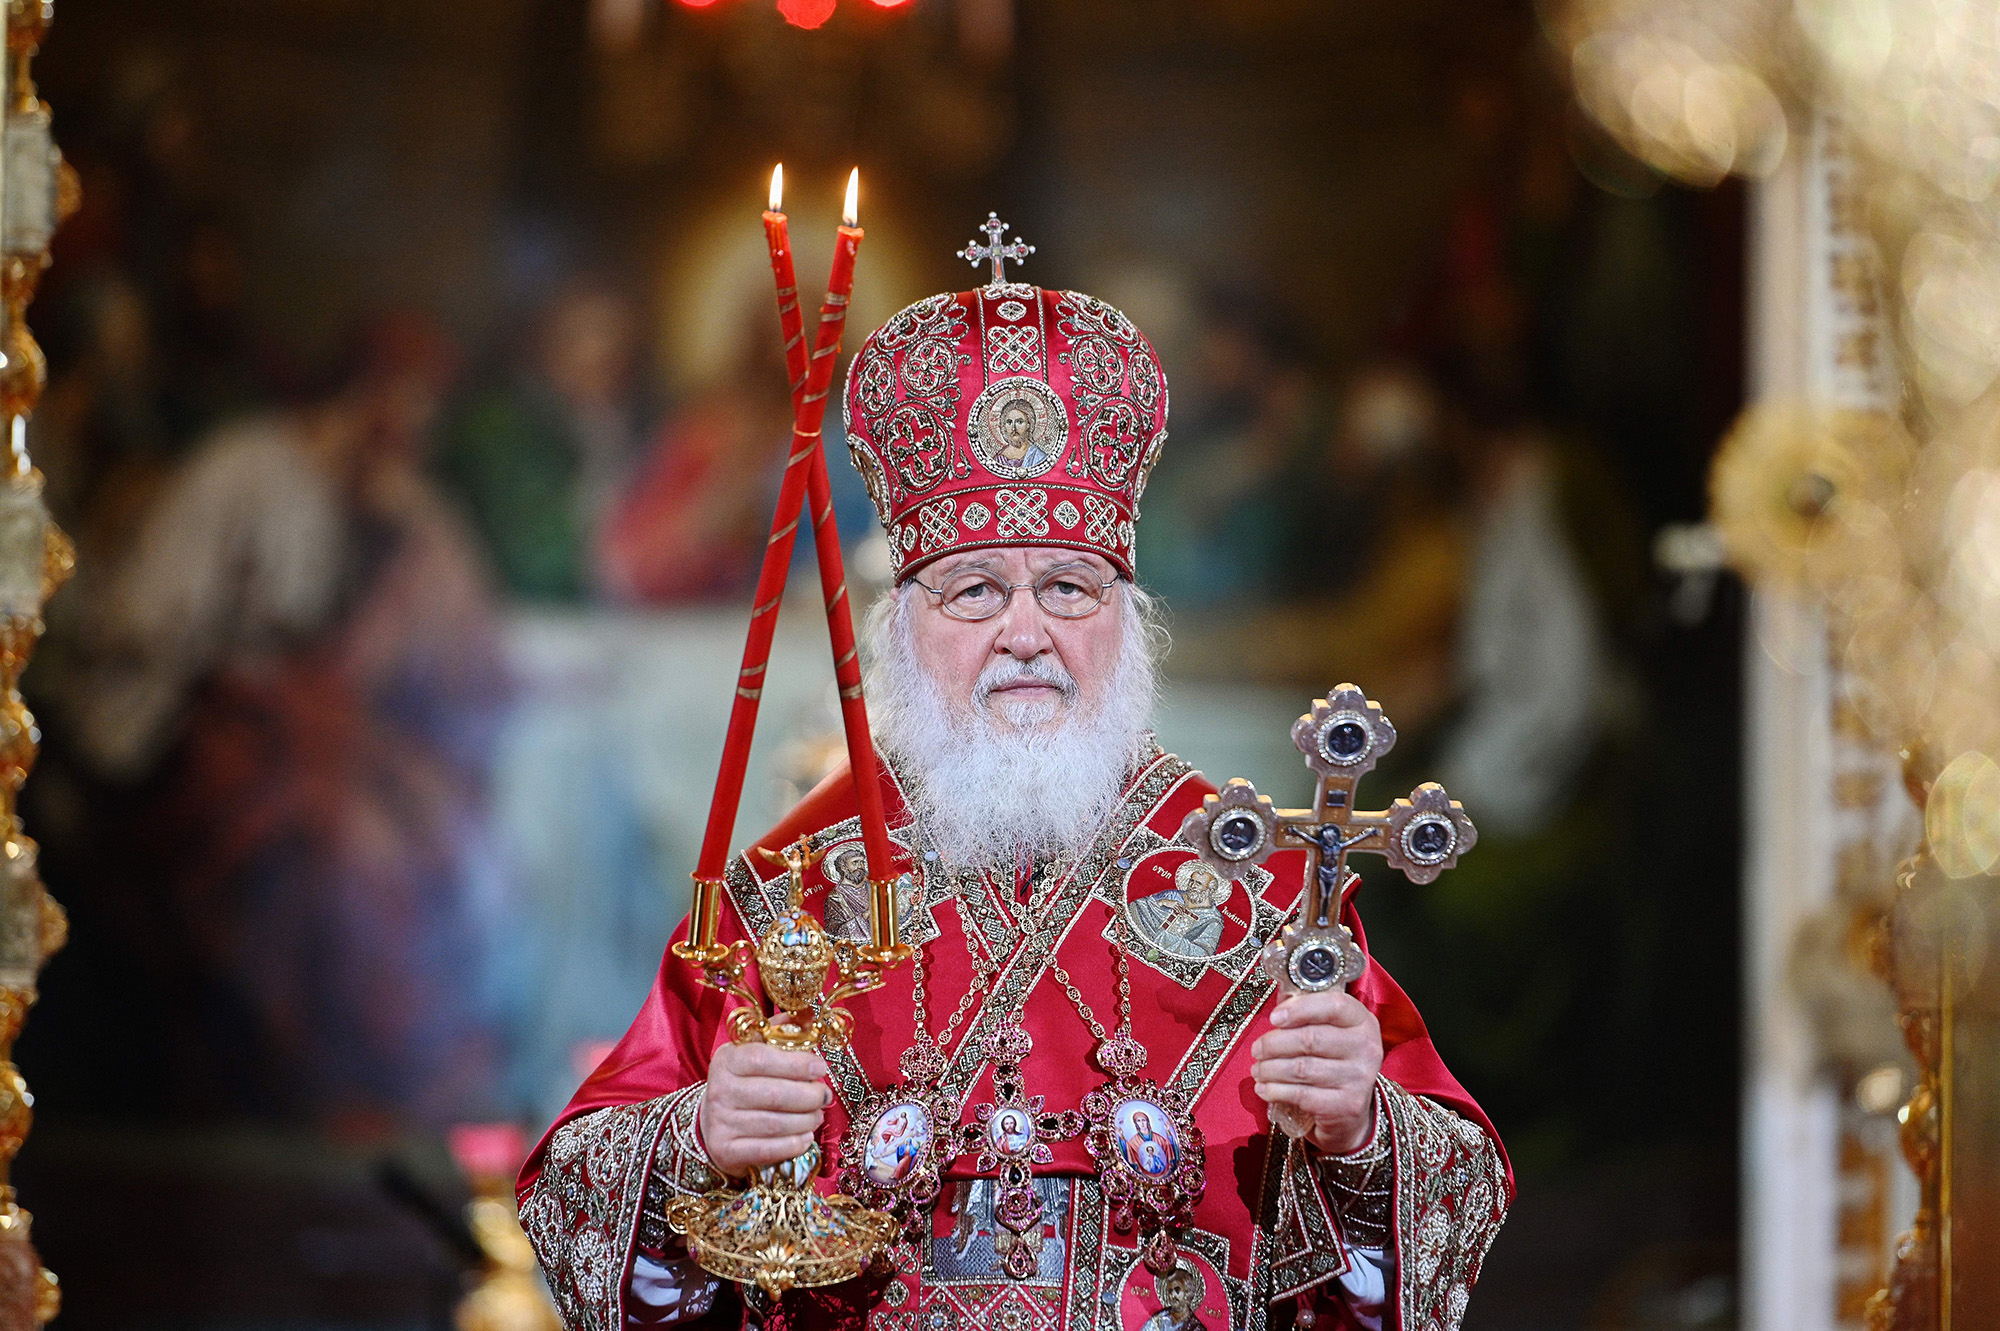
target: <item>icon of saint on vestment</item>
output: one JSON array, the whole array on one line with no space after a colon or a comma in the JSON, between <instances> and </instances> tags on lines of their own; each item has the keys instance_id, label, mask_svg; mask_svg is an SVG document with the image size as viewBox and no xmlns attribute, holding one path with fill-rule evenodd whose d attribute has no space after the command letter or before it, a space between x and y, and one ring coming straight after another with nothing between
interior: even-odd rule
<instances>
[{"instance_id":1,"label":"icon of saint on vestment","mask_svg":"<svg viewBox=\"0 0 2000 1331\"><path fill-rule=\"evenodd\" d=\"M1205 1325L1197 1314L1206 1290L1202 1277L1184 1263L1155 1278L1154 1291L1162 1309L1146 1320L1141 1331L1197 1331Z\"/></svg>"},{"instance_id":2,"label":"icon of saint on vestment","mask_svg":"<svg viewBox=\"0 0 2000 1331\"><path fill-rule=\"evenodd\" d=\"M1209 866L1196 859L1189 859L1175 870L1173 887L1132 902L1129 908L1132 926L1140 941L1158 951L1178 956L1201 959L1217 955L1225 928L1221 908L1228 895L1229 885Z\"/></svg>"},{"instance_id":3,"label":"icon of saint on vestment","mask_svg":"<svg viewBox=\"0 0 2000 1331\"><path fill-rule=\"evenodd\" d=\"M828 850L821 864L829 885L824 908L825 929L831 937L847 942L864 943L871 941L870 890L865 849L859 840L842 843ZM895 883L892 894L898 916L899 936L907 941L912 938L920 903L917 885L912 875L904 874Z\"/></svg>"}]
</instances>

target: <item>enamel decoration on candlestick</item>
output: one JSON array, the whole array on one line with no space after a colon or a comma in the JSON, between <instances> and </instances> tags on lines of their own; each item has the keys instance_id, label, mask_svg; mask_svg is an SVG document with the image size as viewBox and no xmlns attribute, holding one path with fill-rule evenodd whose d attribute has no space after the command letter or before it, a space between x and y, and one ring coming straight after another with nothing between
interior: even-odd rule
<instances>
[{"instance_id":1,"label":"enamel decoration on candlestick","mask_svg":"<svg viewBox=\"0 0 2000 1331\"><path fill-rule=\"evenodd\" d=\"M1278 849L1304 848L1309 852L1306 888L1299 913L1259 956L1266 974L1286 993L1321 992L1350 985L1368 964L1351 931L1340 921L1341 903L1355 876L1345 863L1351 850L1378 853L1415 884L1430 883L1476 843L1477 831L1461 805L1435 783L1425 783L1387 810L1361 813L1354 808L1357 783L1394 747L1397 732L1378 706L1352 683L1343 683L1293 724L1292 740L1318 778L1312 810L1279 810L1243 778L1232 779L1185 819L1180 835L1204 862L1226 878L1234 878ZM1287 1105L1271 1104L1271 1121L1295 1138L1304 1136L1310 1125Z\"/></svg>"},{"instance_id":2,"label":"enamel decoration on candlestick","mask_svg":"<svg viewBox=\"0 0 2000 1331\"><path fill-rule=\"evenodd\" d=\"M669 1202L664 1217L686 1239L690 1254L709 1272L740 1282L755 1283L775 1298L791 1287L836 1283L857 1276L894 1235L895 1220L845 1196L821 1197L812 1186L824 1160L816 1143L797 1157L756 1171L750 1187L739 1193L722 1190ZM788 905L755 948L742 940L727 950L727 960L703 966L706 982L744 999L748 1005L731 1011L728 1020L732 1039L803 1051L846 1041L853 1018L837 1001L880 985L881 970L867 963L851 945L835 945L803 905L804 873L817 858L804 837L780 854L764 853L787 867ZM761 998L742 979L752 959L776 1012L764 1017Z\"/></svg>"},{"instance_id":3,"label":"enamel decoration on candlestick","mask_svg":"<svg viewBox=\"0 0 2000 1331\"><path fill-rule=\"evenodd\" d=\"M843 1044L853 1019L838 1001L881 985L884 971L908 959L911 950L898 939L885 812L868 722L820 434L845 320L861 231L855 223L858 171L851 176L829 284L812 350L806 350L785 216L779 210L782 174L774 170L770 206L764 216L791 385L795 427L758 585L707 830L697 868L687 941L674 945L674 956L700 969L704 982L746 1001L727 1018L732 1039L803 1050ZM719 943L720 882L738 807L794 537L809 504L850 765L854 774L870 888L870 938L864 946L834 940L803 905L805 872L817 858L806 840L766 857L787 867L788 904L759 942ZM837 1284L866 1270L895 1235L896 1219L843 1195L822 1196L813 1189L825 1158L817 1142L795 1158L758 1170L747 1189L679 1198L667 1207L666 1218L704 1270L731 1280L755 1284L774 1299L790 1288ZM743 979L753 960L764 993L758 994Z\"/></svg>"}]
</instances>

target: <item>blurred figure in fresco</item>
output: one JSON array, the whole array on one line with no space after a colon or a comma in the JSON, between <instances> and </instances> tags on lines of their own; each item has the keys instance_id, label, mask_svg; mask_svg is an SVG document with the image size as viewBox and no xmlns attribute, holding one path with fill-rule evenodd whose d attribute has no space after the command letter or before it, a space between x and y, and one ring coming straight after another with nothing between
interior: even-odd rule
<instances>
[{"instance_id":1,"label":"blurred figure in fresco","mask_svg":"<svg viewBox=\"0 0 2000 1331\"><path fill-rule=\"evenodd\" d=\"M472 391L450 414L438 463L510 593L532 600L575 601L597 591L592 554L611 512L628 483L640 438L635 397L638 317L625 293L599 280L577 280L559 290L537 320L526 349L527 363Z\"/></svg>"},{"instance_id":2,"label":"blurred figure in fresco","mask_svg":"<svg viewBox=\"0 0 2000 1331\"><path fill-rule=\"evenodd\" d=\"M1306 469L1296 490L1291 530L1300 544L1288 565L1299 581L1291 591L1323 605L1316 650L1341 663L1337 674L1393 681L1399 724L1417 725L1446 705L1452 692L1453 644L1466 568L1464 497L1452 441L1459 427L1430 378L1411 365L1391 360L1362 365L1342 384L1333 432L1323 453Z\"/></svg>"},{"instance_id":3,"label":"blurred figure in fresco","mask_svg":"<svg viewBox=\"0 0 2000 1331\"><path fill-rule=\"evenodd\" d=\"M1224 677L1240 674L1246 665L1232 645L1251 635L1260 644L1254 668L1259 679L1324 690L1329 669L1341 679L1367 679L1401 726L1417 726L1447 705L1453 692L1453 644L1466 566L1462 488L1448 436L1454 426L1431 381L1409 364L1386 361L1361 366L1339 387L1330 431L1302 436L1298 451L1274 481L1261 540L1275 552L1264 582L1268 604L1245 597L1243 607L1215 605L1217 631L1184 639L1182 653L1194 671Z\"/></svg>"},{"instance_id":4,"label":"blurred figure in fresco","mask_svg":"<svg viewBox=\"0 0 2000 1331\"><path fill-rule=\"evenodd\" d=\"M60 365L30 422L30 452L47 479L45 494L58 521L81 542L80 553L94 555L128 538L170 457L167 400L160 372L152 311L139 286L117 268L106 265L66 286L48 349L52 363Z\"/></svg>"},{"instance_id":5,"label":"blurred figure in fresco","mask_svg":"<svg viewBox=\"0 0 2000 1331\"><path fill-rule=\"evenodd\" d=\"M393 316L372 326L342 387L321 402L223 427L193 448L90 613L91 667L80 682L71 723L80 748L107 774L134 779L163 763L159 854L189 956L167 960L202 991L198 1025L179 1064L201 1097L223 1096L229 1108L305 1115L334 1122L449 1121L490 1108L493 1074L482 963L497 902L481 844L481 772L501 686L492 603L467 534L425 477L425 444L456 365L450 342L426 320Z\"/></svg>"},{"instance_id":6,"label":"blurred figure in fresco","mask_svg":"<svg viewBox=\"0 0 2000 1331\"><path fill-rule=\"evenodd\" d=\"M620 600L658 604L726 597L748 590L767 536L774 484L789 445L791 424L781 353L768 318L746 319L737 358L717 383L701 390L663 422L629 492L619 499L603 528L598 553L604 588ZM802 555L811 545L810 532L803 528L794 549Z\"/></svg>"},{"instance_id":7,"label":"blurred figure in fresco","mask_svg":"<svg viewBox=\"0 0 2000 1331\"><path fill-rule=\"evenodd\" d=\"M1503 837L1537 833L1562 812L1603 725L1608 666L1600 617L1563 512L1561 461L1552 440L1532 429L1520 429L1490 439L1473 478L1475 509L1456 659L1461 710L1444 742L1442 781L1481 810L1482 826Z\"/></svg>"},{"instance_id":8,"label":"blurred figure in fresco","mask_svg":"<svg viewBox=\"0 0 2000 1331\"><path fill-rule=\"evenodd\" d=\"M1202 323L1202 338L1195 351L1196 383L1181 395L1190 424L1175 431L1176 466L1158 471L1142 499L1148 526L1148 584L1180 610L1239 610L1268 600L1276 587L1286 550L1287 494L1296 478L1294 469L1315 430L1315 393L1304 346L1268 309L1246 301L1218 299Z\"/></svg>"}]
</instances>

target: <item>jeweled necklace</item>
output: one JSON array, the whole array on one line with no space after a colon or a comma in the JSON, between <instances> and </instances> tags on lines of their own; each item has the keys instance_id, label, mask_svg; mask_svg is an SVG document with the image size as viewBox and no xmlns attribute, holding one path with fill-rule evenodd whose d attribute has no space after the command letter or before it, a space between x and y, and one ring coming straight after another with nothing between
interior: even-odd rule
<instances>
[{"instance_id":1,"label":"jeweled necklace","mask_svg":"<svg viewBox=\"0 0 2000 1331\"><path fill-rule=\"evenodd\" d=\"M942 1170L960 1153L960 1112L944 1087L951 1038L998 976L1012 966L1032 940L1046 932L1046 926L1019 929L1004 958L990 953L963 897L973 875L963 873L952 895L974 976L940 1033L932 1034L928 998L928 943L918 945L912 962L914 1039L899 1058L900 1082L873 1091L855 1110L842 1152L841 1186L848 1195L864 1199L864 1205L894 1213L912 1241L920 1238L941 1187ZM916 847L922 859L935 859L935 851L923 851L928 839L920 814L916 824ZM1055 885L1030 907L1054 901ZM990 1038L981 1047L981 1060L993 1058Z\"/></svg>"},{"instance_id":2,"label":"jeweled necklace","mask_svg":"<svg viewBox=\"0 0 2000 1331\"><path fill-rule=\"evenodd\" d=\"M1028 946L1052 933L1046 913L1083 862L1081 858L1065 872L1051 876L1040 891L1032 893L1004 955L990 947L966 904L966 893L976 882L997 900L989 875L960 871L952 894L973 974L971 981L940 1033L932 1034L928 998L928 944L919 945L912 960L914 1040L899 1058L900 1082L875 1090L856 1107L842 1152L841 1186L846 1193L898 1217L912 1241L923 1233L947 1166L961 1151L965 1131L958 1108L944 1088L952 1037L996 978L1017 963ZM978 1045L980 1061L995 1063L996 1088L1004 1076L1019 1091L1019 1063L1033 1045L1020 1026L1016 1017L998 1024ZM935 860L920 812L916 821L915 847L920 860ZM1046 1127L1064 1138L1081 1130L1081 1118L1074 1114ZM1023 1172L1036 1155L1031 1143L1016 1152ZM1025 1114L1029 1104L1017 1094L1009 1103ZM1009 1037L1008 1031L1019 1031L1020 1050ZM1027 988L1030 993L1042 977L1037 974Z\"/></svg>"},{"instance_id":3,"label":"jeweled necklace","mask_svg":"<svg viewBox=\"0 0 2000 1331\"><path fill-rule=\"evenodd\" d=\"M1158 1277L1175 1270L1180 1260L1174 1235L1189 1223L1205 1189L1205 1137L1193 1120L1191 1099L1178 1088L1164 1089L1138 1075L1148 1062L1148 1051L1132 1033L1129 970L1129 923L1127 903L1122 901L1115 914L1116 956L1119 981L1119 1019L1117 1031L1108 1038L1067 976L1057 969L1067 993L1099 1043L1093 1057L1108 1079L1080 1102L1087 1150L1095 1162L1116 1232L1137 1234L1146 1266Z\"/></svg>"},{"instance_id":4,"label":"jeweled necklace","mask_svg":"<svg viewBox=\"0 0 2000 1331\"><path fill-rule=\"evenodd\" d=\"M897 1213L912 1238L919 1237L940 1188L941 1171L959 1152L975 1153L977 1171L997 1170L995 1254L1010 1277L1023 1280L1037 1272L1042 1239L1041 1202L1033 1187L1033 1165L1053 1162L1050 1143L1083 1133L1119 1233L1139 1233L1145 1264L1157 1274L1171 1272L1179 1260L1173 1233L1188 1223L1205 1187L1205 1142L1184 1094L1139 1077L1149 1055L1133 1033L1127 911L1116 910L1113 953L1118 979L1118 1017L1115 1031L1107 1032L1056 955L1057 940L1046 913L1081 866L1081 859L1030 897L1020 930L1004 962L987 956L960 892L953 894L974 974L967 991L937 1039L930 1032L924 948L920 947L913 966L914 1041L898 1061L903 1081L877 1092L857 1108L845 1151L842 1187L868 1205ZM980 995L1037 940L1048 946L1041 970L1054 975L1098 1046L1093 1057L1108 1080L1084 1096L1080 1110L1048 1111L1043 1095L1027 1096L1020 1070L1034 1044L1022 1024L1025 1001L1042 979L1038 972L1013 1011L980 1039L979 1059L993 1064L993 1097L949 1135L942 1128L957 1117L942 1086L948 1061L943 1050Z\"/></svg>"}]
</instances>

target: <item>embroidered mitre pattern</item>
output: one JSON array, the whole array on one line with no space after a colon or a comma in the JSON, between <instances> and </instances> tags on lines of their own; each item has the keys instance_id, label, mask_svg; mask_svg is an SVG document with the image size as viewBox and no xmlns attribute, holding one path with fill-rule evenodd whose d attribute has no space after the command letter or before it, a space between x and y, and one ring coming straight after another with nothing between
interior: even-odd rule
<instances>
[{"instance_id":1,"label":"embroidered mitre pattern","mask_svg":"<svg viewBox=\"0 0 2000 1331\"><path fill-rule=\"evenodd\" d=\"M906 308L867 338L850 366L844 398L847 445L884 526L898 579L949 553L1011 543L1049 545L1094 552L1131 577L1138 504L1167 437L1168 389L1156 352L1133 322L1119 310L1092 296L1013 283L929 297Z\"/></svg>"}]
</instances>

